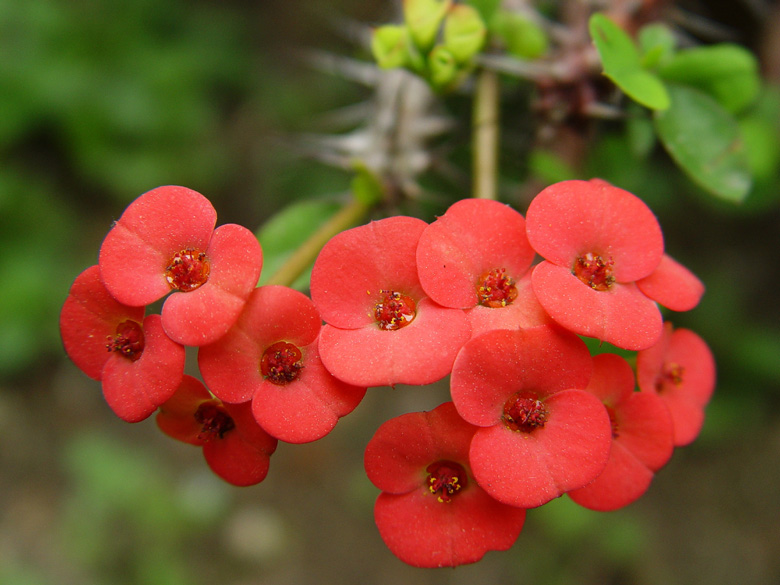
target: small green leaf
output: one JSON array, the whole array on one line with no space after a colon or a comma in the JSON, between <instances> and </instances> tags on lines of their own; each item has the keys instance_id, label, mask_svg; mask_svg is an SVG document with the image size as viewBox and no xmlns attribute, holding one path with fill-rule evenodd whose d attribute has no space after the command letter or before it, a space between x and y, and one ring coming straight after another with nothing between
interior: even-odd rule
<instances>
[{"instance_id":1,"label":"small green leaf","mask_svg":"<svg viewBox=\"0 0 780 585\"><path fill-rule=\"evenodd\" d=\"M673 33L669 27L660 23L655 23L642 27L639 32L638 39L641 55L641 63L644 69L652 69L673 55L676 45L676 41Z\"/></svg>"},{"instance_id":2,"label":"small green leaf","mask_svg":"<svg viewBox=\"0 0 780 585\"><path fill-rule=\"evenodd\" d=\"M373 32L371 42L371 49L374 57L379 67L386 69L402 67L408 64L410 60L409 49L409 34L407 28L403 26L393 25L386 25L377 28Z\"/></svg>"},{"instance_id":3,"label":"small green leaf","mask_svg":"<svg viewBox=\"0 0 780 585\"><path fill-rule=\"evenodd\" d=\"M613 81L621 90L638 103L653 110L663 110L669 107L669 95L664 85L657 76L642 68L639 51L631 38L618 25L602 14L597 13L592 16L589 22L590 33L601 59L605 75Z\"/></svg>"},{"instance_id":4,"label":"small green leaf","mask_svg":"<svg viewBox=\"0 0 780 585\"><path fill-rule=\"evenodd\" d=\"M630 105L634 107L629 107L629 116L626 123L627 136L632 153L640 159L647 157L652 150L656 143L656 138L652 120L647 115L647 110L641 108L635 104Z\"/></svg>"},{"instance_id":5,"label":"small green leaf","mask_svg":"<svg viewBox=\"0 0 780 585\"><path fill-rule=\"evenodd\" d=\"M438 34L442 20L452 4L451 0L403 0L404 20L409 29L413 41L421 52L426 53L432 48Z\"/></svg>"},{"instance_id":6,"label":"small green leaf","mask_svg":"<svg viewBox=\"0 0 780 585\"><path fill-rule=\"evenodd\" d=\"M658 136L673 159L695 182L713 194L723 199L734 202L741 202L751 189L752 178L741 133L735 118L708 95L700 91L686 86L670 85L671 105L668 110L655 113L655 128Z\"/></svg>"},{"instance_id":7,"label":"small green leaf","mask_svg":"<svg viewBox=\"0 0 780 585\"><path fill-rule=\"evenodd\" d=\"M732 113L738 112L755 100L761 88L761 82L756 58L749 50L737 45L723 44L679 50L659 71L660 76L667 80L693 86L711 95L725 108Z\"/></svg>"},{"instance_id":8,"label":"small green leaf","mask_svg":"<svg viewBox=\"0 0 780 585\"><path fill-rule=\"evenodd\" d=\"M490 22L501 4L501 0L468 0L468 4L472 6L479 12L482 19L486 23Z\"/></svg>"},{"instance_id":9,"label":"small green leaf","mask_svg":"<svg viewBox=\"0 0 780 585\"><path fill-rule=\"evenodd\" d=\"M321 200L306 200L287 206L261 226L256 234L262 246L264 258L260 284L264 284L298 248L301 244L340 209L341 205L337 202ZM298 279L293 286L301 291L308 286L309 275L305 274Z\"/></svg>"},{"instance_id":10,"label":"small green leaf","mask_svg":"<svg viewBox=\"0 0 780 585\"><path fill-rule=\"evenodd\" d=\"M444 46L450 51L457 62L462 64L468 62L483 46L486 35L486 27L478 11L473 7L459 3L451 9L445 19L443 32Z\"/></svg>"}]
</instances>

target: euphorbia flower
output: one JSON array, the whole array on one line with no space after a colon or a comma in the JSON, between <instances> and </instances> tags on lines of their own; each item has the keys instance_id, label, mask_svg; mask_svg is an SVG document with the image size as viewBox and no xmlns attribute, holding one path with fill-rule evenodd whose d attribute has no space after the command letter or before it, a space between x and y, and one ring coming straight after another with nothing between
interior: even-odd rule
<instances>
[{"instance_id":1,"label":"euphorbia flower","mask_svg":"<svg viewBox=\"0 0 780 585\"><path fill-rule=\"evenodd\" d=\"M451 378L451 395L458 412L467 421L478 426L471 445L469 459L476 480L490 495L507 504L524 508L539 506L569 490L581 487L596 478L606 465L610 449L611 427L606 410L594 395L584 390L591 377L592 359L584 343L576 336L554 325L523 330L493 330L471 339L462 349L454 365Z\"/></svg>"},{"instance_id":2,"label":"euphorbia flower","mask_svg":"<svg viewBox=\"0 0 780 585\"><path fill-rule=\"evenodd\" d=\"M479 561L489 550L508 550L522 531L526 510L499 503L488 495L475 480L468 462L469 445L477 428L464 421L458 414L452 403L447 402L429 412L408 413L388 421L379 427L365 450L365 465L367 474L372 483L382 491L375 504L374 515L381 537L391 551L404 562L417 567L435 567L456 566Z\"/></svg>"},{"instance_id":3,"label":"euphorbia flower","mask_svg":"<svg viewBox=\"0 0 780 585\"><path fill-rule=\"evenodd\" d=\"M99 258L101 277L107 289L121 303L133 306L145 306L175 291L164 303L162 311L163 326L170 337L181 344L195 346L213 342L224 334L236 320L249 294L256 286L262 266L262 251L256 238L247 228L234 224L225 224L215 230L216 213L210 202L202 195L185 187L163 186L145 193L130 204L108 233L101 247Z\"/></svg>"},{"instance_id":4,"label":"euphorbia flower","mask_svg":"<svg viewBox=\"0 0 780 585\"><path fill-rule=\"evenodd\" d=\"M691 330L681 328L675 330L670 322L666 322L662 337L656 345L637 354L637 379L641 391L657 394L664 400L671 414L674 427L674 442L677 447L689 444L698 436L704 421L704 409L714 392L716 373L715 362L711 351L704 340Z\"/></svg>"},{"instance_id":5,"label":"euphorbia flower","mask_svg":"<svg viewBox=\"0 0 780 585\"><path fill-rule=\"evenodd\" d=\"M215 396L228 403L251 402L254 418L268 433L286 442L301 443L321 438L333 429L339 418L351 412L363 398L366 388L349 385L336 378L327 371L320 360L318 347L321 319L312 301L301 292L282 286L264 286L254 290L237 321L224 337L216 342L199 348L198 361L204 380Z\"/></svg>"},{"instance_id":6,"label":"euphorbia flower","mask_svg":"<svg viewBox=\"0 0 780 585\"><path fill-rule=\"evenodd\" d=\"M314 264L311 280L312 298L326 324L321 332L319 347L323 362L331 373L348 383L365 387L399 384L426 384L439 380L448 374L457 353L469 336L470 328L462 310L443 307L428 297L419 282L416 259L417 243L427 224L416 218L395 216L345 231L332 238L323 248Z\"/></svg>"},{"instance_id":7,"label":"euphorbia flower","mask_svg":"<svg viewBox=\"0 0 780 585\"><path fill-rule=\"evenodd\" d=\"M182 380L185 360L185 348L172 341L164 332L159 315L149 315L144 318L144 307L132 307L119 303L108 292L100 280L99 269L96 265L87 269L77 277L71 287L60 314L60 331L66 353L77 366L91 378L101 381L104 397L113 411L125 421L136 422L145 419L156 410L158 406L170 398Z\"/></svg>"},{"instance_id":8,"label":"euphorbia flower","mask_svg":"<svg viewBox=\"0 0 780 585\"><path fill-rule=\"evenodd\" d=\"M156 419L158 425L163 432L180 441L202 447L204 456L212 471L229 483L239 486L249 486L261 482L267 475L271 456L277 447L277 440L265 432L254 420L249 403L234 405L223 403L212 395L200 381L186 374L174 396L162 405Z\"/></svg>"},{"instance_id":9,"label":"euphorbia flower","mask_svg":"<svg viewBox=\"0 0 780 585\"><path fill-rule=\"evenodd\" d=\"M530 279L524 279L534 256L525 232L525 221L522 215L510 207L495 201L480 199L466 199L454 203L445 214L425 228L420 238L417 250L418 271L423 289L435 302L448 307L466 309L472 328L472 337L491 329L509 329L524 328L549 323L549 318L539 304L531 288Z\"/></svg>"},{"instance_id":10,"label":"euphorbia flower","mask_svg":"<svg viewBox=\"0 0 780 585\"><path fill-rule=\"evenodd\" d=\"M615 354L606 353L594 356L594 369L593 376L586 390L592 393L603 402L610 417L612 428L612 444L608 462L601 474L592 482L581 488L568 492L572 500L589 509L607 511L619 509L638 499L648 488L655 472L667 463L673 453L673 428L669 410L659 397L651 393L634 392L635 382L631 366L621 357Z\"/></svg>"},{"instance_id":11,"label":"euphorbia flower","mask_svg":"<svg viewBox=\"0 0 780 585\"><path fill-rule=\"evenodd\" d=\"M585 181L571 180L548 186L532 200L526 215L527 234L531 245L545 259L532 270L533 288L540 303L554 320L575 333L607 341L619 347L634 350L644 349L654 344L661 334L662 319L658 306L637 287L636 282L652 274L658 267L664 252L663 236L657 220L646 204L634 195L600 180Z\"/></svg>"}]
</instances>

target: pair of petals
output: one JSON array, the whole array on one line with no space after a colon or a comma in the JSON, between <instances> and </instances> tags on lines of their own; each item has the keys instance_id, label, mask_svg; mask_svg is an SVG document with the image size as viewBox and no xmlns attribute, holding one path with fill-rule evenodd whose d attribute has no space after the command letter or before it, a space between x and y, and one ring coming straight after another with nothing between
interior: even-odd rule
<instances>
[{"instance_id":1,"label":"pair of petals","mask_svg":"<svg viewBox=\"0 0 780 585\"><path fill-rule=\"evenodd\" d=\"M182 379L185 360L185 349L166 335L159 315L149 315L144 318L144 308L124 305L111 296L101 281L98 265L89 268L78 276L71 287L60 314L60 331L66 353L76 365L89 377L101 381L104 397L115 414L127 422L137 422L146 418L172 396ZM139 358L131 359L115 351L108 351L107 342L116 335L118 325L128 321L137 324L143 333L143 347Z\"/></svg>"},{"instance_id":2,"label":"pair of petals","mask_svg":"<svg viewBox=\"0 0 780 585\"><path fill-rule=\"evenodd\" d=\"M603 470L609 455L611 429L608 415L600 401L585 390L592 374L592 359L584 343L574 335L556 327L544 326L520 331L499 330L487 332L469 341L461 351L453 367L451 386L452 399L460 415L467 421L482 428L476 432L470 448L471 467L478 482L497 500L514 506L528 508L539 506L569 490L581 487L594 479ZM541 402L546 412L546 424L529 432L513 430L504 423L504 407L518 393Z\"/></svg>"},{"instance_id":3,"label":"pair of petals","mask_svg":"<svg viewBox=\"0 0 780 585\"><path fill-rule=\"evenodd\" d=\"M300 443L312 441L323 437L334 428L339 418L351 412L363 398L366 388L348 384L336 378L325 369L319 355L318 342L321 326L320 316L311 300L300 292L283 286L263 286L253 291L236 323L219 341L199 348L198 363L206 384L216 396L226 403L251 402L251 408L256 421L272 435L287 442ZM283 385L276 384L263 376L260 366L265 350L281 341L294 345L300 350L302 367L295 380Z\"/></svg>"},{"instance_id":4,"label":"pair of petals","mask_svg":"<svg viewBox=\"0 0 780 585\"><path fill-rule=\"evenodd\" d=\"M416 257L418 240L428 224L416 218L396 216L345 231L332 238L322 249L313 268L311 280L311 297L326 324L321 332L319 348L323 362L329 371L347 383L365 387L404 384L424 385L437 381L449 373L457 353L470 335L470 328L463 311L441 306L428 298L419 281ZM410 324L395 330L382 330L375 319L375 309L387 292L398 292L414 301L416 314Z\"/></svg>"},{"instance_id":5,"label":"pair of petals","mask_svg":"<svg viewBox=\"0 0 780 585\"><path fill-rule=\"evenodd\" d=\"M382 492L377 499L374 510L375 520L381 536L390 550L403 561L416 567L434 567L455 566L477 562L490 550L506 550L512 546L522 529L526 513L524 509L507 506L490 497L474 480L468 465L469 444L477 428L464 421L458 414L452 403L448 402L429 412L409 413L387 421L378 429L366 448L365 465L368 477ZM449 502L442 502L430 491L426 471L430 465L442 462L452 462L461 466L467 475L459 479L465 487L453 495Z\"/></svg>"},{"instance_id":6,"label":"pair of petals","mask_svg":"<svg viewBox=\"0 0 780 585\"><path fill-rule=\"evenodd\" d=\"M166 279L166 270L176 254L186 250L204 252L210 265L208 280L196 289L186 292L175 292L166 300L162 310L162 320L166 333L175 341L183 345L197 346L213 342L224 334L236 320L251 290L256 286L262 266L262 252L259 243L250 230L235 224L226 224L216 229L216 212L206 197L185 187L165 186L147 192L131 203L107 235L101 247L99 261L102 279L110 294L121 303L133 306L146 306L171 293L171 286Z\"/></svg>"}]
</instances>

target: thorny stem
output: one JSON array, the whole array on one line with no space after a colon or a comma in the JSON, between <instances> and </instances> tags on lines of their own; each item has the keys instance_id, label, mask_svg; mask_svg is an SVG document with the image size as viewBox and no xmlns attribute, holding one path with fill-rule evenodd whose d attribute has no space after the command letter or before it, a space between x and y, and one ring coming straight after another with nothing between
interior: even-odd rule
<instances>
[{"instance_id":1,"label":"thorny stem","mask_svg":"<svg viewBox=\"0 0 780 585\"><path fill-rule=\"evenodd\" d=\"M276 285L291 286L308 267L312 265L319 252L328 240L335 235L358 224L367 214L370 209L369 205L358 199L354 198L298 247L295 251L269 279L266 285Z\"/></svg>"},{"instance_id":2,"label":"thorny stem","mask_svg":"<svg viewBox=\"0 0 780 585\"><path fill-rule=\"evenodd\" d=\"M472 194L474 198L497 199L498 150L499 134L499 83L498 74L494 71L482 69L477 76L473 113L472 158L474 180Z\"/></svg>"}]
</instances>

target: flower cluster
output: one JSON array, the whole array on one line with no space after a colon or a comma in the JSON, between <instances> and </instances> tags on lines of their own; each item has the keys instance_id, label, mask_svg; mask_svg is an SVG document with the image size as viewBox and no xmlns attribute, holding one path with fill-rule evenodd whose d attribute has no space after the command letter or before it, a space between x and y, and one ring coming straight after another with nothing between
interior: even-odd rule
<instances>
[{"instance_id":1,"label":"flower cluster","mask_svg":"<svg viewBox=\"0 0 780 585\"><path fill-rule=\"evenodd\" d=\"M385 422L367 444L364 463L369 479L381 492L373 509L380 535L392 552L406 563L421 567L454 566L478 561L488 551L509 549L520 534L527 511L565 494L584 508L613 511L638 499L677 447L689 444L698 435L715 383L715 364L708 346L694 332L665 323L659 305L676 312L694 308L704 292L702 283L666 253L658 220L640 199L603 181L565 181L544 189L531 203L525 216L501 202L473 199L457 202L432 223L409 217L390 217L339 233L326 243L313 265L309 297L285 286L257 286L263 254L252 232L238 225L215 227L216 215L206 197L182 187L160 187L134 201L106 235L98 262L76 278L62 311L60 325L66 352L87 375L101 382L108 405L125 421L140 421L157 411L157 424L169 436L202 447L207 463L219 476L236 485L253 485L265 478L277 442L304 443L322 438L361 401L368 387L431 384L449 376L450 396L435 410L405 414ZM201 381L184 374L184 346L196 346ZM594 338L627 351L592 355L582 337ZM149 305L168 295L159 314L144 315Z\"/></svg>"}]
</instances>

